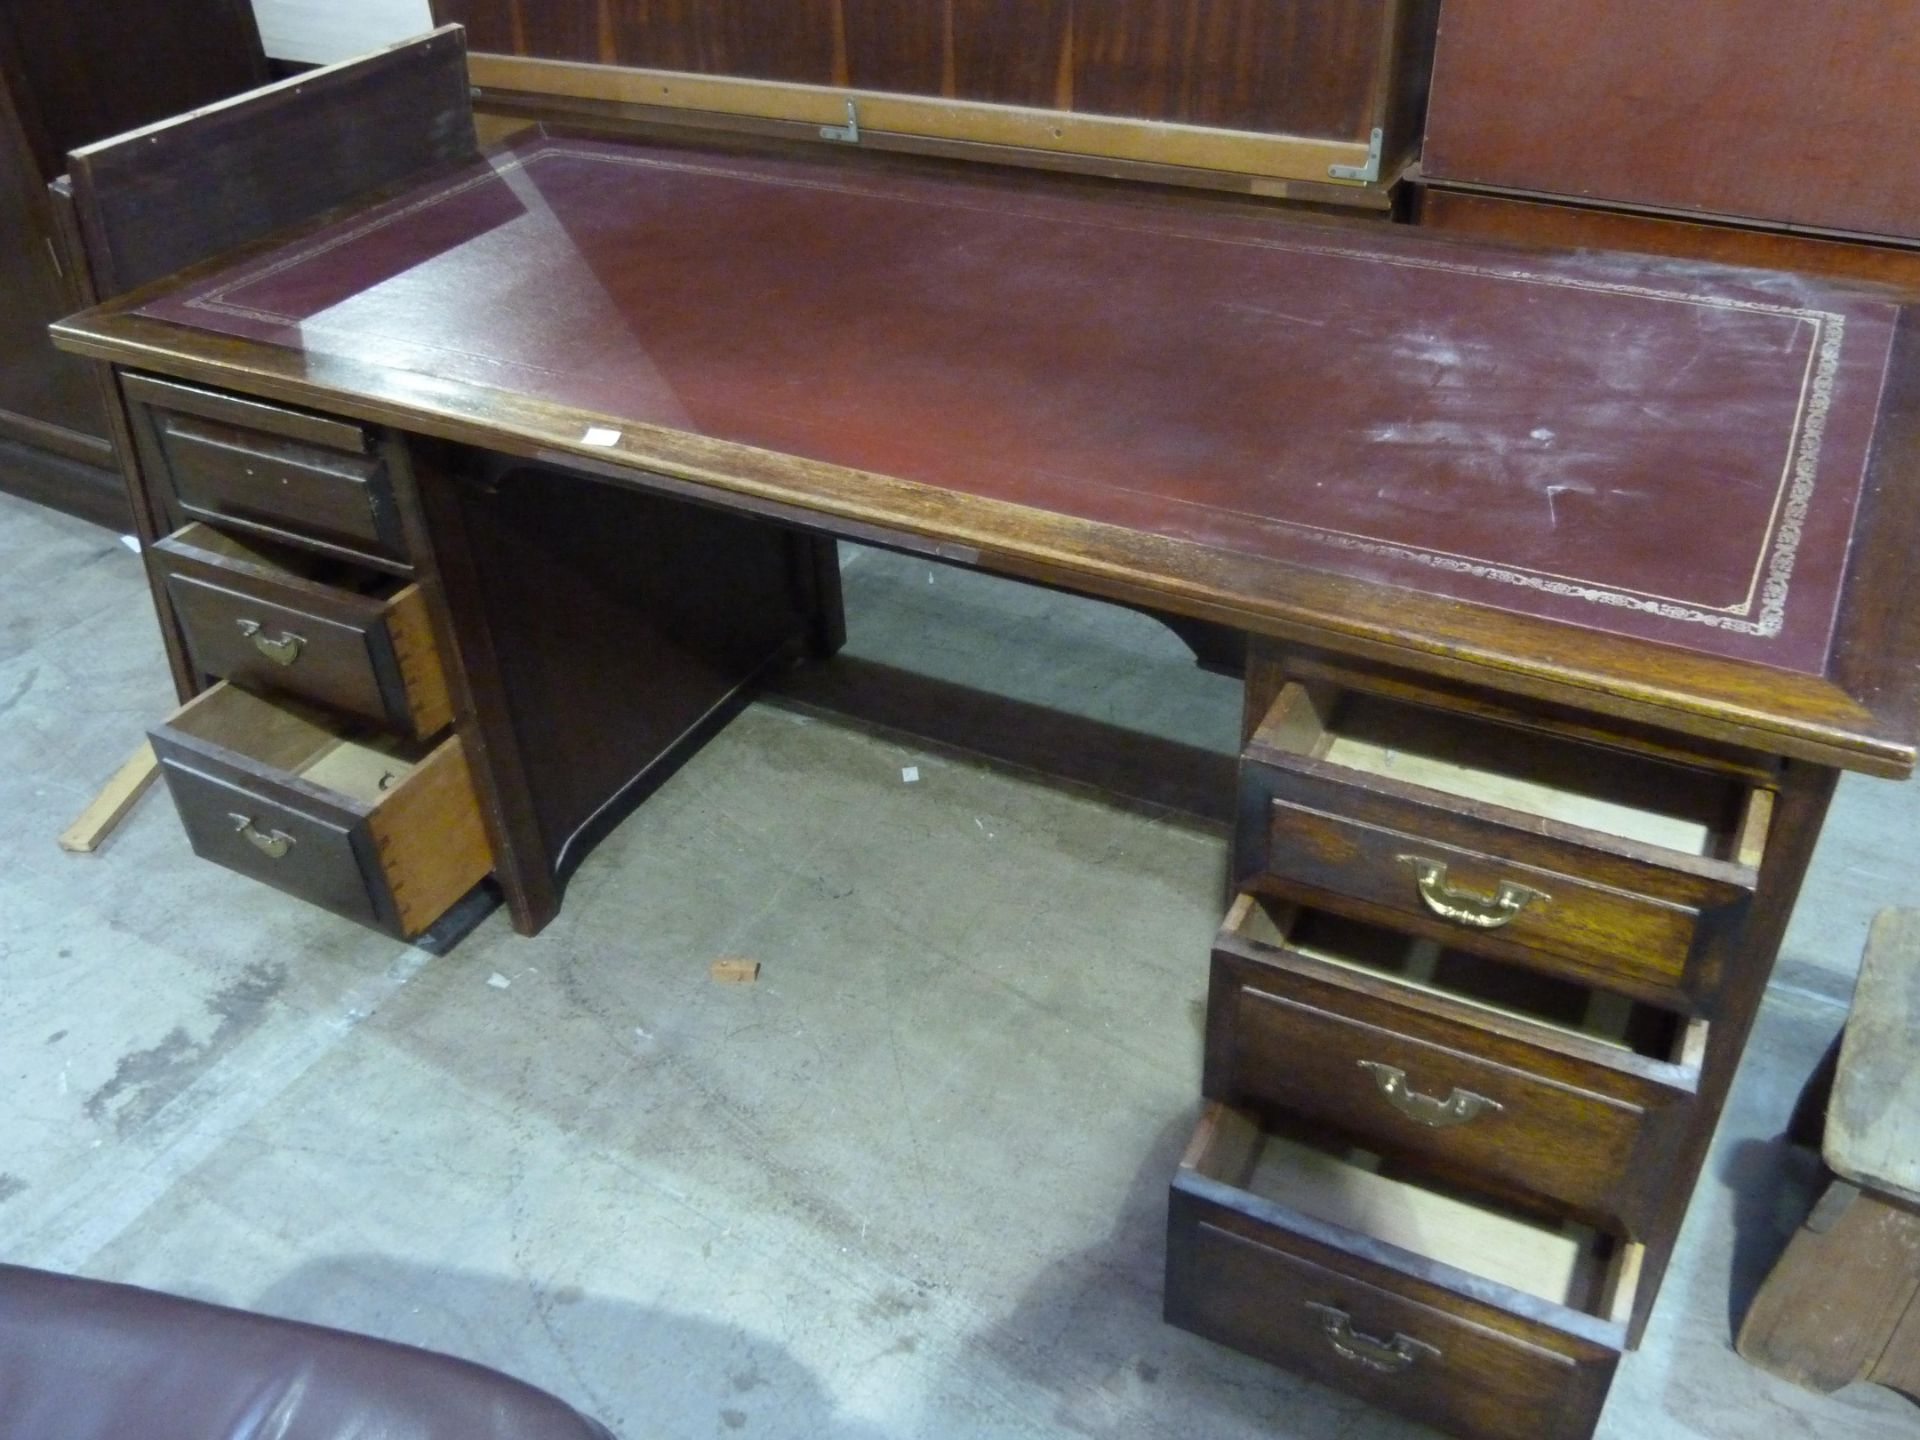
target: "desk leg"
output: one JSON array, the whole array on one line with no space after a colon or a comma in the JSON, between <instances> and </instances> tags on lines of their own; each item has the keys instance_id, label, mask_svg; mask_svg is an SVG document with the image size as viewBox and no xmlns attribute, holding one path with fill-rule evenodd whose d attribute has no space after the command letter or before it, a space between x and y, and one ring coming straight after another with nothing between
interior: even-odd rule
<instances>
[{"instance_id":1,"label":"desk leg","mask_svg":"<svg viewBox=\"0 0 1920 1440\"><path fill-rule=\"evenodd\" d=\"M812 617L809 635L809 652L814 659L830 659L843 648L847 637L844 610L840 553L837 541L831 537L795 533L792 540L797 549L795 572L805 588L805 603Z\"/></svg>"},{"instance_id":2,"label":"desk leg","mask_svg":"<svg viewBox=\"0 0 1920 1440\"><path fill-rule=\"evenodd\" d=\"M1770 839L1740 947L1714 1000L1707 1051L1703 1061L1693 1131L1671 1177L1669 1192L1658 1221L1649 1237L1638 1296L1629 1332L1629 1346L1639 1346L1726 1099L1762 1000L1837 783L1839 771L1803 762L1788 762L1783 768Z\"/></svg>"}]
</instances>

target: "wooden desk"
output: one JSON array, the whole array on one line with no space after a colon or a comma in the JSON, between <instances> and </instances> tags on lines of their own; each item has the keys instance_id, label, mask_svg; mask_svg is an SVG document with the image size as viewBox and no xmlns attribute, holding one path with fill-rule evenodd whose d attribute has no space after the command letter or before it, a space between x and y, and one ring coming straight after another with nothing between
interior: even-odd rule
<instances>
[{"instance_id":1,"label":"wooden desk","mask_svg":"<svg viewBox=\"0 0 1920 1440\"><path fill-rule=\"evenodd\" d=\"M726 716L765 667L839 643L834 536L876 541L1251 636L1236 903L1214 962L1206 1120L1174 1190L1168 1312L1181 1323L1473 1435L1579 1435L1592 1427L1616 1359L1643 1327L1840 768L1902 776L1914 765L1920 358L1914 316L1875 291L1655 259L1519 253L834 159L627 145L542 134L349 215L195 269L56 327L61 345L115 365L158 511L203 524L153 555L199 685L227 676L155 736L198 845L227 862L409 934L491 864L524 931L545 924L579 855ZM411 740L335 747L324 715L247 694L277 688L352 711L296 677L321 628L286 616L337 620L384 639L354 702ZM1512 1209L1483 1225L1430 1180ZM1436 1217L1481 1248L1421 1249ZM1288 1089L1287 1066L1312 1064L1324 1083ZM208 610L210 591L276 611ZM344 599L330 565L373 579ZM226 624L250 641L210 664ZM451 740L419 716L450 707Z\"/></svg>"}]
</instances>

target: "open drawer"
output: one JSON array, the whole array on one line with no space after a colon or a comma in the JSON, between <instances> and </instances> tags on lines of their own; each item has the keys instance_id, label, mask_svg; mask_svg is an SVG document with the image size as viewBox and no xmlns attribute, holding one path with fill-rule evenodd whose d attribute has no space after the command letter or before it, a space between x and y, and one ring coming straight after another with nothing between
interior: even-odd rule
<instances>
[{"instance_id":1,"label":"open drawer","mask_svg":"<svg viewBox=\"0 0 1920 1440\"><path fill-rule=\"evenodd\" d=\"M194 522L158 543L152 552L195 668L204 675L236 681L249 688L303 698L425 738L443 730L452 720L447 682L430 629L424 597L417 583L267 542L242 540Z\"/></svg>"},{"instance_id":2,"label":"open drawer","mask_svg":"<svg viewBox=\"0 0 1920 1440\"><path fill-rule=\"evenodd\" d=\"M396 737L355 735L340 722L294 702L272 702L222 682L185 705L150 736L195 853L357 921L407 939L419 934L492 870L492 861L466 759L457 735L430 746Z\"/></svg>"},{"instance_id":3,"label":"open drawer","mask_svg":"<svg viewBox=\"0 0 1920 1440\"><path fill-rule=\"evenodd\" d=\"M1169 1322L1470 1440L1585 1440L1592 1432L1623 1349L1643 1252L1640 1247L1569 1223L1551 1224L1459 1199L1394 1170L1369 1154L1267 1133L1245 1113L1210 1103L1174 1179L1170 1198L1166 1316Z\"/></svg>"},{"instance_id":4,"label":"open drawer","mask_svg":"<svg viewBox=\"0 0 1920 1440\"><path fill-rule=\"evenodd\" d=\"M1243 753L1235 866L1238 886L1339 909L1502 958L1567 971L1637 995L1708 1009L1754 893L1772 814L1773 793L1738 776L1354 691L1286 684Z\"/></svg>"},{"instance_id":5,"label":"open drawer","mask_svg":"<svg viewBox=\"0 0 1920 1440\"><path fill-rule=\"evenodd\" d=\"M1204 1091L1210 1098L1329 1125L1389 1155L1420 1160L1490 1187L1545 1197L1634 1236L1652 1233L1689 1128L1709 1025L1649 1005L1330 913L1243 894L1231 909L1214 948Z\"/></svg>"}]
</instances>

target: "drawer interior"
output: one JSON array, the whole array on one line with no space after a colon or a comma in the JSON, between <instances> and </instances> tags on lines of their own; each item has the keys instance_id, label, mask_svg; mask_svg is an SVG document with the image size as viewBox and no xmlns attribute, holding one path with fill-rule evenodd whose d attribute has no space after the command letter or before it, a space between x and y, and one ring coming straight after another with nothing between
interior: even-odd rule
<instances>
[{"instance_id":1,"label":"drawer interior","mask_svg":"<svg viewBox=\"0 0 1920 1440\"><path fill-rule=\"evenodd\" d=\"M1397 984L1660 1061L1697 1066L1705 1051L1707 1024L1610 992L1447 947L1433 941L1321 910L1249 894L1240 896L1227 916L1226 929L1246 944L1286 950L1359 973L1389 979Z\"/></svg>"},{"instance_id":2,"label":"drawer interior","mask_svg":"<svg viewBox=\"0 0 1920 1440\"><path fill-rule=\"evenodd\" d=\"M344 796L365 807L377 806L415 770L431 749L430 745L367 729L348 728L310 708L283 700L268 701L230 685L219 685L185 707L168 722L171 728Z\"/></svg>"},{"instance_id":3,"label":"drawer interior","mask_svg":"<svg viewBox=\"0 0 1920 1440\"><path fill-rule=\"evenodd\" d=\"M1545 1301L1619 1323L1630 1314L1642 1247L1573 1221L1542 1218L1440 1186L1411 1168L1304 1127L1290 1133L1264 1127L1242 1112L1217 1104L1210 1109L1182 1165L1226 1186Z\"/></svg>"},{"instance_id":4,"label":"drawer interior","mask_svg":"<svg viewBox=\"0 0 1920 1440\"><path fill-rule=\"evenodd\" d=\"M198 522L190 522L161 543L172 553L197 552L199 558L240 570L272 576L286 576L379 601L390 600L411 582L402 577L382 574L323 555L265 541L243 539Z\"/></svg>"},{"instance_id":5,"label":"drawer interior","mask_svg":"<svg viewBox=\"0 0 1920 1440\"><path fill-rule=\"evenodd\" d=\"M1757 866L1764 850L1773 794L1727 774L1677 765L1632 752L1584 743L1566 737L1326 685L1286 685L1254 738L1257 742L1345 768L1683 854Z\"/></svg>"}]
</instances>

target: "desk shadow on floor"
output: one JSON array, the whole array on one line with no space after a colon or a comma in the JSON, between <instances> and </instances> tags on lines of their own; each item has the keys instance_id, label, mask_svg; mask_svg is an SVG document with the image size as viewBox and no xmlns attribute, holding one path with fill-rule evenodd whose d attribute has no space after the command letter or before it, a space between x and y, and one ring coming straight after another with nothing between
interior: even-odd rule
<instances>
[{"instance_id":1,"label":"desk shadow on floor","mask_svg":"<svg viewBox=\"0 0 1920 1440\"><path fill-rule=\"evenodd\" d=\"M871 1428L837 1413L835 1404L814 1375L782 1346L764 1336L690 1316L597 1296L578 1285L543 1286L515 1277L433 1269L377 1255L353 1255L310 1262L269 1287L249 1304L260 1312L349 1330L440 1351L493 1368L557 1395L612 1430L618 1440L671 1440L704 1435L830 1435L839 1440L884 1440Z\"/></svg>"},{"instance_id":2,"label":"desk shadow on floor","mask_svg":"<svg viewBox=\"0 0 1920 1440\"><path fill-rule=\"evenodd\" d=\"M1126 1195L1116 1196L1114 1228L1100 1243L1052 1262L1008 1315L976 1335L962 1353L968 1370L997 1369L1057 1396L1050 1419L1063 1433L1179 1440L1414 1440L1433 1434L1340 1393L1168 1325L1162 1317L1168 1187L1193 1130L1197 1113L1185 1111L1153 1137Z\"/></svg>"},{"instance_id":3,"label":"desk shadow on floor","mask_svg":"<svg viewBox=\"0 0 1920 1440\"><path fill-rule=\"evenodd\" d=\"M1795 1143L1788 1134L1768 1140L1747 1139L1734 1146L1719 1166L1719 1178L1733 1193L1733 1227L1728 1299L1728 1335L1730 1344L1759 1289L1809 1213L1824 1186L1826 1174L1817 1152Z\"/></svg>"},{"instance_id":4,"label":"desk shadow on floor","mask_svg":"<svg viewBox=\"0 0 1920 1440\"><path fill-rule=\"evenodd\" d=\"M841 716L863 725L904 734L1054 780L1093 788L1121 801L1192 816L1222 827L1231 823L1235 792L1235 756L871 661L841 655L828 663L801 667L777 678L768 698Z\"/></svg>"}]
</instances>

